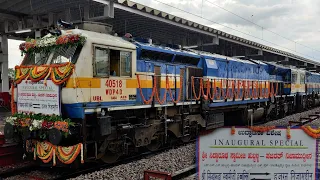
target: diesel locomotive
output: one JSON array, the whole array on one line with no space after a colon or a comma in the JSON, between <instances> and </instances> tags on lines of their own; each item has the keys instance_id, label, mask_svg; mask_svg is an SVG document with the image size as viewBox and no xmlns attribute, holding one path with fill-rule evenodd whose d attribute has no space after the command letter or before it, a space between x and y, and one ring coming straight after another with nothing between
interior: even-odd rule
<instances>
[{"instance_id":1,"label":"diesel locomotive","mask_svg":"<svg viewBox=\"0 0 320 180\"><path fill-rule=\"evenodd\" d=\"M292 113L302 111L319 104L320 74L310 72L292 67L287 67L272 63L242 58L230 57L174 46L156 45L149 39L134 38L129 34L123 37L111 34L104 24L84 23L73 29L57 30L49 33L41 39L30 40L20 45L20 49L25 55L23 62L15 68L15 82L11 87L13 115L6 120L5 134L10 138L18 136L22 141L27 154L44 164L55 165L68 165L91 160L112 163L122 156L136 152L143 147L153 152L165 144L177 141L188 142L202 131L226 126L249 125L257 122L280 118Z\"/></svg>"}]
</instances>

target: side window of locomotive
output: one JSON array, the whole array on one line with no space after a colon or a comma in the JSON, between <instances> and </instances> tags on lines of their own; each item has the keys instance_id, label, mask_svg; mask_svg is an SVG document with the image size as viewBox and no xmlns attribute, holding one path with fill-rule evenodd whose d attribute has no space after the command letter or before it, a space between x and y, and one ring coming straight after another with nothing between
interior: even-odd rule
<instances>
[{"instance_id":1,"label":"side window of locomotive","mask_svg":"<svg viewBox=\"0 0 320 180\"><path fill-rule=\"evenodd\" d=\"M114 76L120 77L118 76L127 76L131 77L132 69L132 53L127 51L111 49L107 48L99 47L95 47L94 55L95 61L95 70L96 76L101 76L105 77Z\"/></svg>"},{"instance_id":2,"label":"side window of locomotive","mask_svg":"<svg viewBox=\"0 0 320 180\"><path fill-rule=\"evenodd\" d=\"M300 84L305 84L305 75L304 74L300 74Z\"/></svg>"},{"instance_id":3,"label":"side window of locomotive","mask_svg":"<svg viewBox=\"0 0 320 180\"><path fill-rule=\"evenodd\" d=\"M120 54L120 62L121 72L121 76L131 76L131 72L132 66L131 67L132 62L132 58L130 57L132 57L131 52L121 51Z\"/></svg>"},{"instance_id":4,"label":"side window of locomotive","mask_svg":"<svg viewBox=\"0 0 320 180\"><path fill-rule=\"evenodd\" d=\"M131 52L119 50L112 50L111 48L110 53L110 76L131 76L131 69L132 64L131 59Z\"/></svg>"},{"instance_id":5,"label":"side window of locomotive","mask_svg":"<svg viewBox=\"0 0 320 180\"><path fill-rule=\"evenodd\" d=\"M96 76L104 76L104 77L109 75L109 50L105 48L97 47L95 47L94 55L95 65L95 72Z\"/></svg>"},{"instance_id":6,"label":"side window of locomotive","mask_svg":"<svg viewBox=\"0 0 320 180\"><path fill-rule=\"evenodd\" d=\"M295 84L297 83L297 74L292 74L292 83Z\"/></svg>"}]
</instances>

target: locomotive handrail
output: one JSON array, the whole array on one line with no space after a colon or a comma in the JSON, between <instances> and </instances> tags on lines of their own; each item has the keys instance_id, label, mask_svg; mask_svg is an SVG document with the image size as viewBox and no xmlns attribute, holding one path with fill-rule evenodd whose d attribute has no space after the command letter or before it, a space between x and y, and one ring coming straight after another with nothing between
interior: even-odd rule
<instances>
[{"instance_id":1,"label":"locomotive handrail","mask_svg":"<svg viewBox=\"0 0 320 180\"><path fill-rule=\"evenodd\" d=\"M247 79L245 85L245 99L249 98L250 94L250 83Z\"/></svg>"},{"instance_id":2,"label":"locomotive handrail","mask_svg":"<svg viewBox=\"0 0 320 180\"><path fill-rule=\"evenodd\" d=\"M268 98L269 96L269 90L270 86L267 87L267 83L268 85L267 81L265 81L265 85L264 98Z\"/></svg>"},{"instance_id":3,"label":"locomotive handrail","mask_svg":"<svg viewBox=\"0 0 320 180\"><path fill-rule=\"evenodd\" d=\"M202 87L202 78L198 78L200 79L200 91L199 89L200 93L199 91L199 96L196 95L194 84L194 78L196 77L192 76L191 78L191 82L194 96L196 100L200 100L201 96L201 92L203 88Z\"/></svg>"},{"instance_id":4,"label":"locomotive handrail","mask_svg":"<svg viewBox=\"0 0 320 180\"><path fill-rule=\"evenodd\" d=\"M181 75L180 78L180 88L177 100L174 100L170 86L169 80L169 76L168 75L164 76L157 76L160 77L166 77L166 85L164 95L162 99L160 99L159 94L156 83L156 77L155 75L151 75L153 76L153 82L152 93L149 99L150 100L146 100L144 96L142 91L140 79L139 74L136 74L137 78L139 91L142 99L145 104L150 104L153 100L154 95L159 104L161 104L161 105L165 103L167 99L167 91L169 91L169 95L173 103L177 103L179 102L181 98L182 88L183 83L182 82L183 77ZM175 78L179 76L171 76ZM160 93L161 95L161 92Z\"/></svg>"},{"instance_id":5,"label":"locomotive handrail","mask_svg":"<svg viewBox=\"0 0 320 180\"><path fill-rule=\"evenodd\" d=\"M258 81L252 81L252 99L254 99L258 98L258 93L257 86L258 88L257 83Z\"/></svg>"},{"instance_id":6,"label":"locomotive handrail","mask_svg":"<svg viewBox=\"0 0 320 180\"><path fill-rule=\"evenodd\" d=\"M263 90L264 89L263 86L263 81L259 81L258 83L259 89L259 93L258 91L259 95L259 98L263 98L264 97Z\"/></svg>"},{"instance_id":7,"label":"locomotive handrail","mask_svg":"<svg viewBox=\"0 0 320 180\"><path fill-rule=\"evenodd\" d=\"M156 88L155 87L155 91L156 99L159 103L160 104L162 105L166 100L167 89L168 87L167 88L168 85L166 81L166 86L163 98L164 99L160 100L158 89ZM156 83L154 83L154 86L156 87ZM166 80L167 82L167 77ZM161 84L160 87L161 89ZM161 95L161 92L160 93Z\"/></svg>"},{"instance_id":8,"label":"locomotive handrail","mask_svg":"<svg viewBox=\"0 0 320 180\"><path fill-rule=\"evenodd\" d=\"M196 100L200 100L201 96L202 95L205 100L209 99L213 100L216 96L216 99L221 99L221 95L224 99L224 100L229 99L233 99L234 97L238 99L241 93L240 82L239 80L226 80L227 85L226 86L226 90L224 91L223 84L224 80L222 79L220 79L219 93L218 91L217 93L217 84L216 80L218 79L213 79L213 94L211 94L212 80L212 79L207 78L206 93L205 95L204 90L203 82L204 78L200 77L191 77L192 81L192 86L193 94ZM199 94L197 95L195 91L194 79L199 79L200 83ZM229 83L232 83L231 88L231 94L230 91ZM237 85L237 89L236 87Z\"/></svg>"},{"instance_id":9,"label":"locomotive handrail","mask_svg":"<svg viewBox=\"0 0 320 180\"><path fill-rule=\"evenodd\" d=\"M183 80L183 78L184 77L180 76L180 85L179 92L177 100L174 100L171 90L169 81L169 77L167 75L167 80L168 78L167 83L169 91L169 95L173 103L177 103L179 102L181 98L182 90L183 82L182 84Z\"/></svg>"},{"instance_id":10,"label":"locomotive handrail","mask_svg":"<svg viewBox=\"0 0 320 180\"><path fill-rule=\"evenodd\" d=\"M158 76L156 75L155 74L154 72L139 72L141 73L137 72L136 71L135 75L139 75L152 76Z\"/></svg>"},{"instance_id":11,"label":"locomotive handrail","mask_svg":"<svg viewBox=\"0 0 320 180\"><path fill-rule=\"evenodd\" d=\"M156 89L156 83L154 83L151 95L152 96L148 99L150 100L146 100L143 94L140 82L140 78L138 74L136 74L138 83L138 86L140 93L142 99L145 104L150 104L152 102ZM156 82L156 78L154 75L153 80L154 78L154 82Z\"/></svg>"},{"instance_id":12,"label":"locomotive handrail","mask_svg":"<svg viewBox=\"0 0 320 180\"><path fill-rule=\"evenodd\" d=\"M271 90L270 88L270 94L269 92L271 98L272 97L274 96L274 91L273 82L270 82L270 86Z\"/></svg>"},{"instance_id":13,"label":"locomotive handrail","mask_svg":"<svg viewBox=\"0 0 320 180\"><path fill-rule=\"evenodd\" d=\"M217 96L217 94L216 79L214 79L214 90L213 99L215 95L217 99L220 99L221 98L222 88L222 79L221 79L220 83L221 81L220 86L219 90L220 90L218 94Z\"/></svg>"},{"instance_id":14,"label":"locomotive handrail","mask_svg":"<svg viewBox=\"0 0 320 180\"><path fill-rule=\"evenodd\" d=\"M270 86L271 90L269 91L270 93L269 92L270 97L276 96L278 93L278 85L279 83L278 82L270 82ZM275 83L276 85L276 90L274 90L274 85L273 84Z\"/></svg>"},{"instance_id":15,"label":"locomotive handrail","mask_svg":"<svg viewBox=\"0 0 320 180\"><path fill-rule=\"evenodd\" d=\"M236 92L234 96L236 98L234 99L239 99L239 98L241 91L240 86L240 82L241 81L237 80L232 81L237 83L233 84L234 90L236 85L237 85L237 91L233 91Z\"/></svg>"},{"instance_id":16,"label":"locomotive handrail","mask_svg":"<svg viewBox=\"0 0 320 180\"><path fill-rule=\"evenodd\" d=\"M224 91L223 85L224 79L212 79L206 78L206 87L203 86L204 81L204 77L195 77L191 76L192 82L191 81L193 94L196 100L200 100L201 96L206 100L211 99L209 100L220 99L222 96L224 100L229 99L250 98L254 99L261 98L266 98L276 96L278 92L278 88L279 84L278 82L256 81L252 80L235 80L237 79L229 80L225 80L227 84ZM199 93L197 96L195 89L195 79L199 79ZM218 86L217 84L220 80L220 84ZM240 86L240 82L242 82L241 88ZM204 89L204 88L206 88L206 94ZM211 89L213 86L213 92ZM241 89L243 90L241 95ZM230 88L232 89L230 93ZM219 88L219 91L216 89ZM269 82L269 87L268 85ZM251 89L251 94L250 92ZM231 86L230 85L231 82Z\"/></svg>"}]
</instances>

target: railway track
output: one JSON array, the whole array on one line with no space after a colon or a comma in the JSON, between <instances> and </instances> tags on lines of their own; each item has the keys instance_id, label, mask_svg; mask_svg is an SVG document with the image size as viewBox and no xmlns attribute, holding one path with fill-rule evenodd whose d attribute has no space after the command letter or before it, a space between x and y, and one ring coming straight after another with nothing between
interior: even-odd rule
<instances>
[{"instance_id":1,"label":"railway track","mask_svg":"<svg viewBox=\"0 0 320 180\"><path fill-rule=\"evenodd\" d=\"M151 180L151 178L160 178L166 180L181 180L188 177L197 175L196 174L196 165L192 165L188 167L175 172L172 174L163 172L153 171L145 171L144 173L144 177L140 180Z\"/></svg>"},{"instance_id":2,"label":"railway track","mask_svg":"<svg viewBox=\"0 0 320 180\"><path fill-rule=\"evenodd\" d=\"M299 118L301 119L298 121L289 121L289 126L293 127L302 126L306 124L311 122L320 118L320 112L315 112L315 114L308 115L310 116L308 117Z\"/></svg>"},{"instance_id":3,"label":"railway track","mask_svg":"<svg viewBox=\"0 0 320 180\"><path fill-rule=\"evenodd\" d=\"M39 167L34 163L31 163L27 165L22 167L14 168L10 169L0 173L0 179L3 179L9 177L14 176L18 174L27 173L35 170Z\"/></svg>"},{"instance_id":4,"label":"railway track","mask_svg":"<svg viewBox=\"0 0 320 180\"><path fill-rule=\"evenodd\" d=\"M196 165L193 165L189 167L176 172L172 175L172 180L181 180L188 177L192 175L193 177L196 173Z\"/></svg>"}]
</instances>

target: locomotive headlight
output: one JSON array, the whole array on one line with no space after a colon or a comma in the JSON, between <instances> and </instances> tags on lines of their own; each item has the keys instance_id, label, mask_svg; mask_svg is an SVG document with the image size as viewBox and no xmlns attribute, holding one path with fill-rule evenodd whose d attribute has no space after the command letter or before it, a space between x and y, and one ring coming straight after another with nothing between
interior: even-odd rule
<instances>
[{"instance_id":1,"label":"locomotive headlight","mask_svg":"<svg viewBox=\"0 0 320 180\"><path fill-rule=\"evenodd\" d=\"M105 110L103 108L101 111L101 116L105 116L106 114Z\"/></svg>"}]
</instances>

